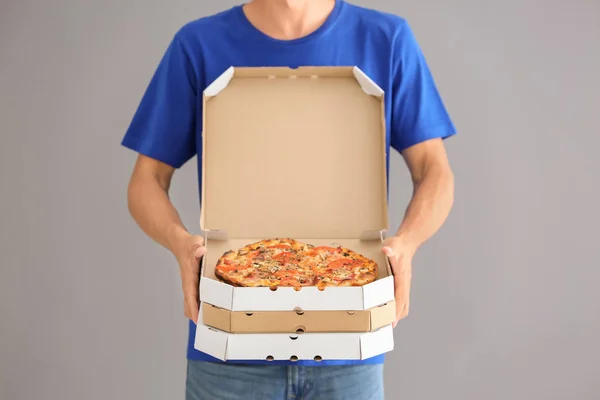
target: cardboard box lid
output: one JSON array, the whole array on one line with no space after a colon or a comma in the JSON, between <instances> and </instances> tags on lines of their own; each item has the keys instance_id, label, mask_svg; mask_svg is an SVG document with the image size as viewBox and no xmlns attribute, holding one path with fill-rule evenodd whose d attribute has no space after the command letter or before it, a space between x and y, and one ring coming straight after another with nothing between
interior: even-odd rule
<instances>
[{"instance_id":1,"label":"cardboard box lid","mask_svg":"<svg viewBox=\"0 0 600 400\"><path fill-rule=\"evenodd\" d=\"M225 231L227 238L307 237L312 238L359 238L364 232L388 230L385 136L384 92L357 67L241 68L231 67L204 90L201 228L206 231Z\"/></svg>"},{"instance_id":2,"label":"cardboard box lid","mask_svg":"<svg viewBox=\"0 0 600 400\"><path fill-rule=\"evenodd\" d=\"M393 330L390 324L374 332L362 333L323 333L287 334L242 334L228 333L202 324L202 307L194 340L194 348L224 361L229 360L364 360L393 350L394 346Z\"/></svg>"}]
</instances>

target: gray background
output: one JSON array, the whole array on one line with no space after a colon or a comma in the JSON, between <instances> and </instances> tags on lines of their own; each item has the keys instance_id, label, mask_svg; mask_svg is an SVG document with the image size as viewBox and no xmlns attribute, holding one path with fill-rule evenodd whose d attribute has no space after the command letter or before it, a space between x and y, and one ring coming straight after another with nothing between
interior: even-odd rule
<instances>
[{"instance_id":1,"label":"gray background","mask_svg":"<svg viewBox=\"0 0 600 400\"><path fill-rule=\"evenodd\" d=\"M396 328L397 350L387 358L386 389L388 399L447 399L590 400L600 398L599 367L600 310L598 241L600 168L594 156L600 143L600 4L597 0L403 1L356 2L405 16L412 23L460 134L446 142L457 178L456 205L446 225L416 256L410 316ZM145 88L173 33L185 22L233 6L233 1L43 0L2 0L0 11L1 234L0 239L0 400L178 399L184 391L186 329L178 271L173 257L144 236L128 215L125 190L135 155L118 145ZM197 232L198 219L195 159L174 176L173 199L187 225ZM412 189L402 159L394 153L391 177L391 223L396 229Z\"/></svg>"}]
</instances>

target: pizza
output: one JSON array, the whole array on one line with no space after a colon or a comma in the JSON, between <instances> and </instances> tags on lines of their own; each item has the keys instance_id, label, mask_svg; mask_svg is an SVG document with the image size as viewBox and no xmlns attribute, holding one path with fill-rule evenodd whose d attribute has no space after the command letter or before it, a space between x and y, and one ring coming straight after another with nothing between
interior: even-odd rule
<instances>
[{"instance_id":1,"label":"pizza","mask_svg":"<svg viewBox=\"0 0 600 400\"><path fill-rule=\"evenodd\" d=\"M349 249L339 246L315 246L287 238L265 239L237 249L225 252L218 260L215 269L215 274L218 279L234 286L245 287L269 287L274 289L278 287L289 286L299 289L305 286L316 286L321 289L327 286L361 286L374 281L378 273L378 266L374 261Z\"/></svg>"}]
</instances>

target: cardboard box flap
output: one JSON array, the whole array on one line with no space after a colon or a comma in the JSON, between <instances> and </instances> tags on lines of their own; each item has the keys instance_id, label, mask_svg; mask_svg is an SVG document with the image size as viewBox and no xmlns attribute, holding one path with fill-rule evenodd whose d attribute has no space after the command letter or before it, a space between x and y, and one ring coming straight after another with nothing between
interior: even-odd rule
<instances>
[{"instance_id":1,"label":"cardboard box flap","mask_svg":"<svg viewBox=\"0 0 600 400\"><path fill-rule=\"evenodd\" d=\"M394 350L394 344L393 340L388 340L389 336L393 336L393 329L391 325L387 325L374 332L361 336L361 359L366 359Z\"/></svg>"},{"instance_id":2,"label":"cardboard box flap","mask_svg":"<svg viewBox=\"0 0 600 400\"><path fill-rule=\"evenodd\" d=\"M225 88L233 77L234 73L234 68L230 67L223 73L214 81L207 87L205 89L203 94L206 98L210 97L215 96Z\"/></svg>"},{"instance_id":3,"label":"cardboard box flap","mask_svg":"<svg viewBox=\"0 0 600 400\"><path fill-rule=\"evenodd\" d=\"M296 69L278 68L229 68L204 91L203 144L203 171L201 229L227 232L221 238L306 237L317 238L358 238L366 232L386 230L388 224L386 179L384 102L382 90L357 67L301 67Z\"/></svg>"}]
</instances>

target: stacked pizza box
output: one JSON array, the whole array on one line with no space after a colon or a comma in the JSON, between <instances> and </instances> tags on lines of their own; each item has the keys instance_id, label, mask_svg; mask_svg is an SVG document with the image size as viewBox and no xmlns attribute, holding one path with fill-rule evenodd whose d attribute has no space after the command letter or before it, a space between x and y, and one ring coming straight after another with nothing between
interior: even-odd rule
<instances>
[{"instance_id":1,"label":"stacked pizza box","mask_svg":"<svg viewBox=\"0 0 600 400\"><path fill-rule=\"evenodd\" d=\"M223 360L329 360L365 359L393 350L392 322L395 314L393 279L388 261L381 251L382 241L388 226L384 106L384 93L366 74L356 67L240 68L231 67L212 82L204 92L201 225L208 251L202 262L200 289L201 309L196 331L195 348ZM348 287L243 287L230 285L215 276L216 261L226 252L261 240L284 237L319 246L342 246L374 260L378 266L377 279L365 285Z\"/></svg>"}]
</instances>

